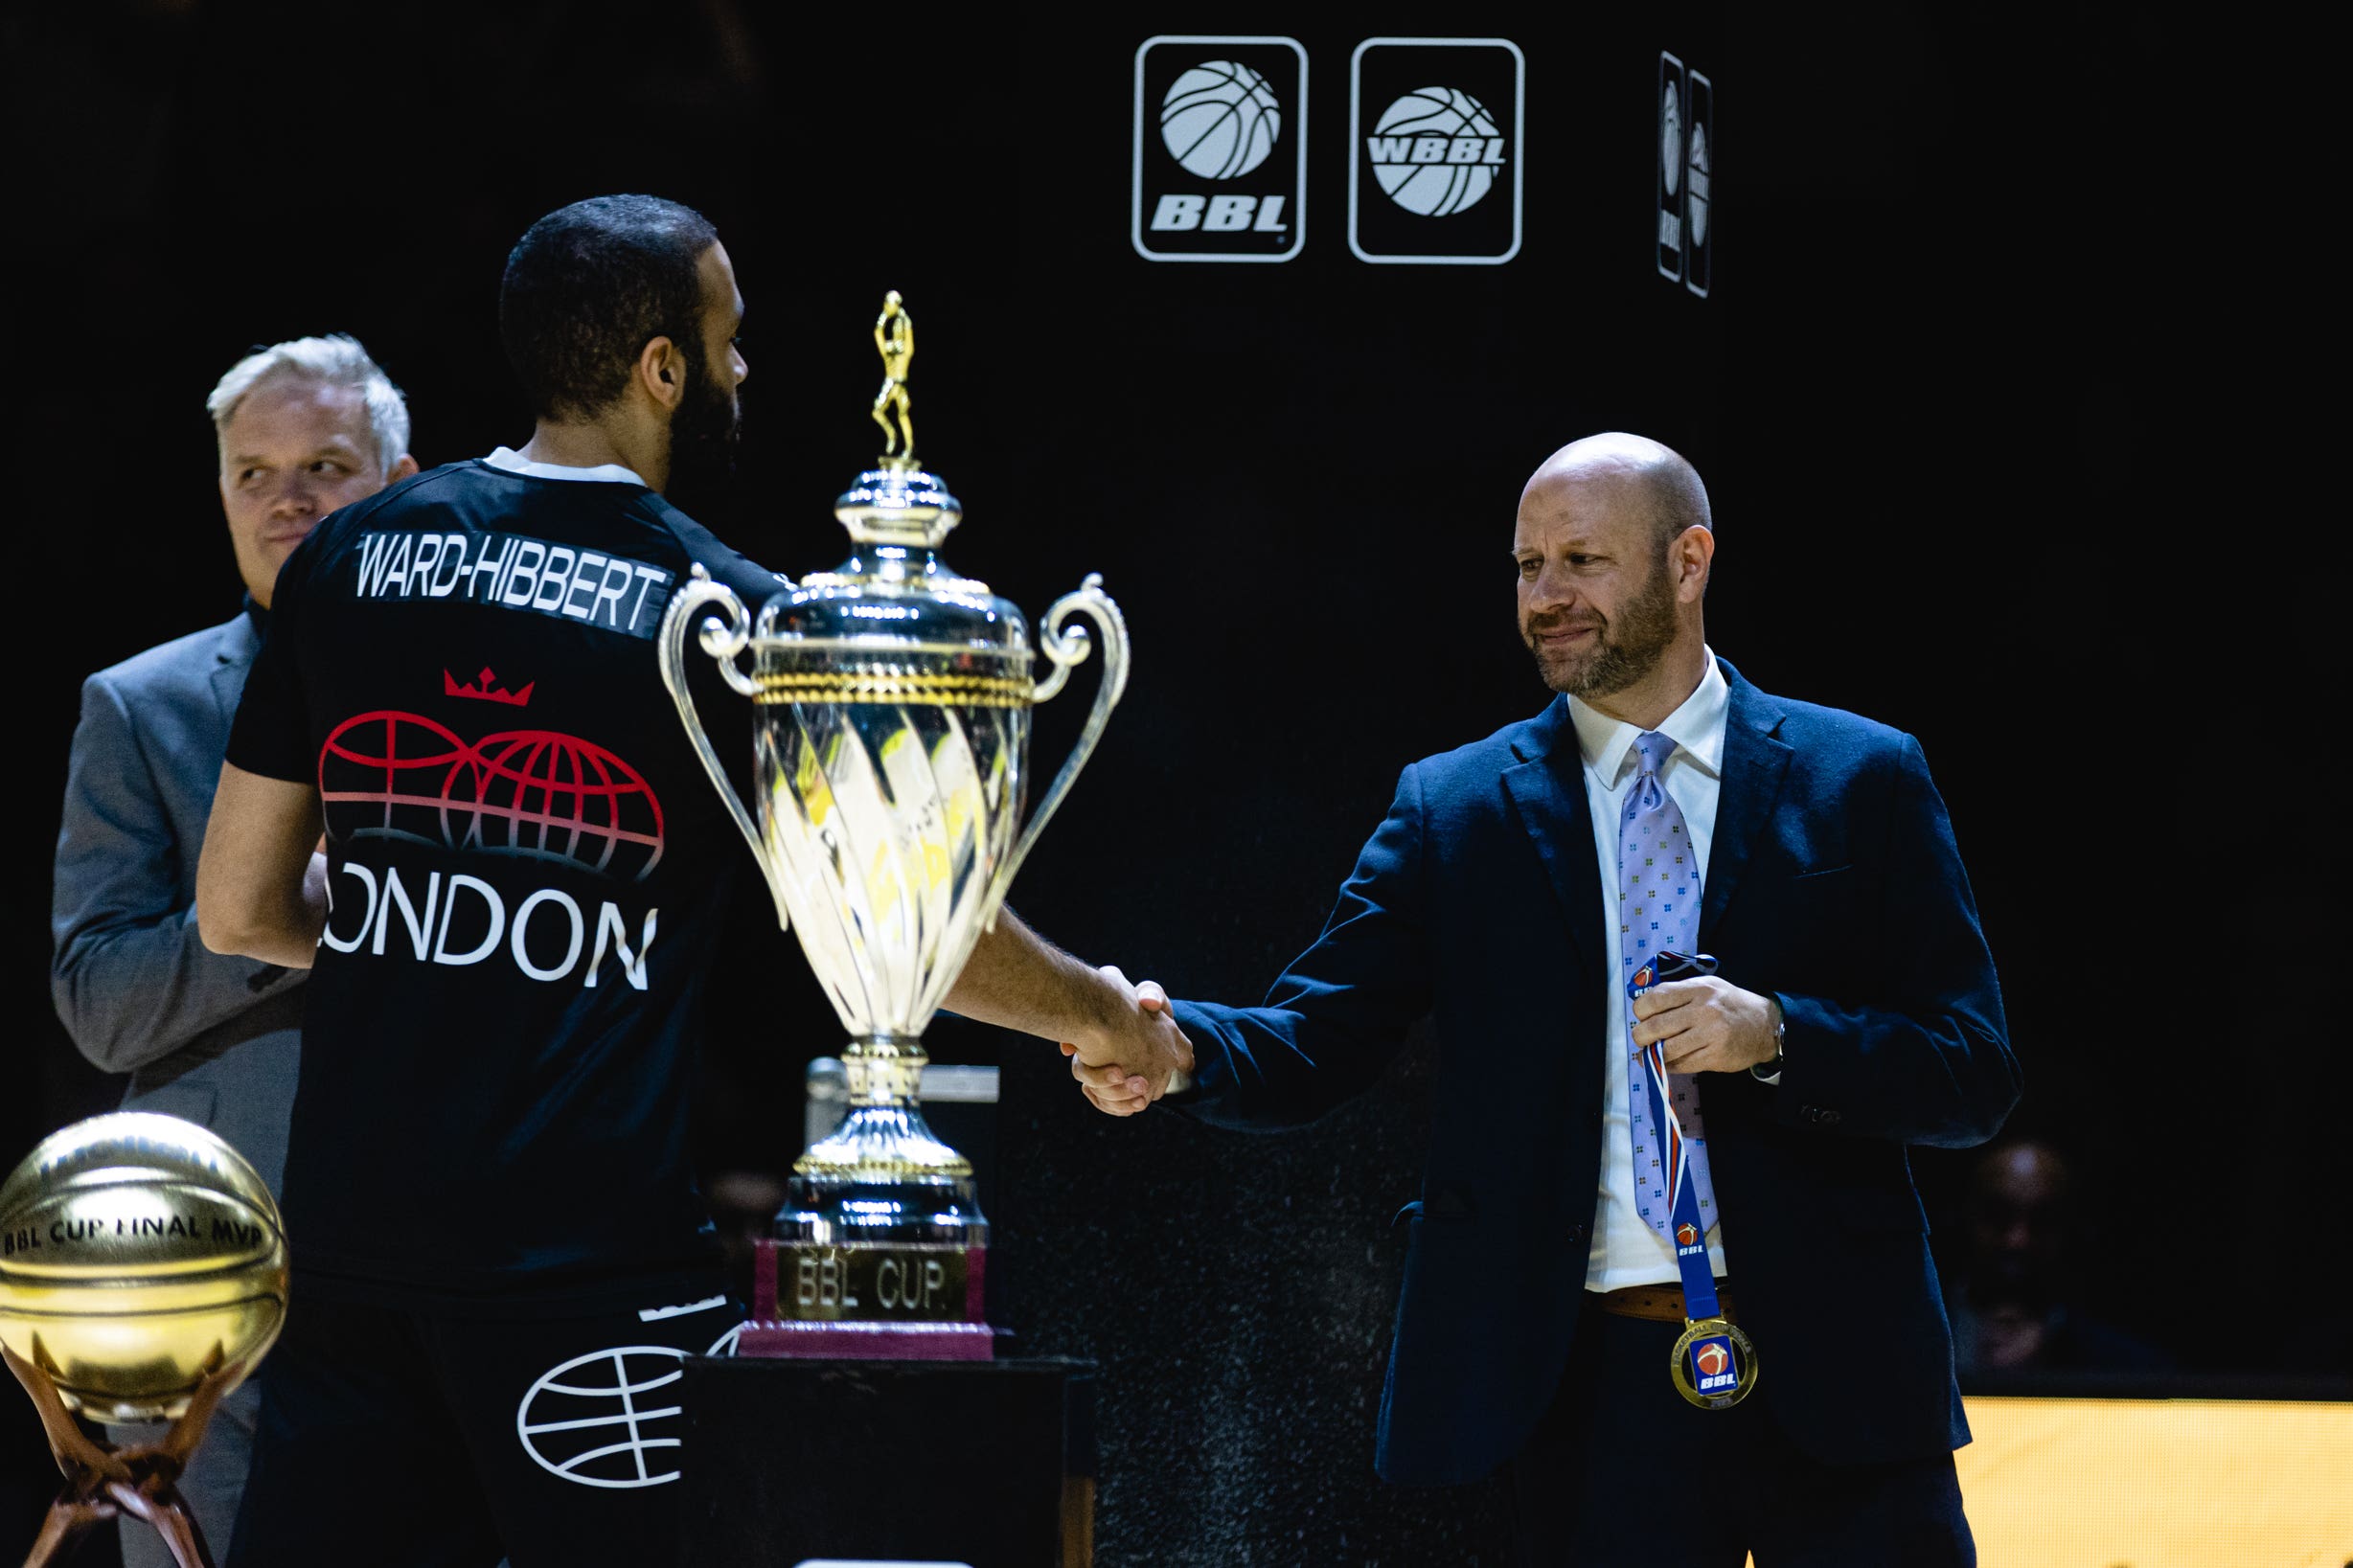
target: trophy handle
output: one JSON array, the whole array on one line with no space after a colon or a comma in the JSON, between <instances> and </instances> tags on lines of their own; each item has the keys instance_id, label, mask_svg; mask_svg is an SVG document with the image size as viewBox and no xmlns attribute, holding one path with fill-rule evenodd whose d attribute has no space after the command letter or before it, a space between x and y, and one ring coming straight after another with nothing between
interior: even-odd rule
<instances>
[{"instance_id":1,"label":"trophy handle","mask_svg":"<svg viewBox=\"0 0 2353 1568\"><path fill-rule=\"evenodd\" d=\"M699 618L699 642L732 690L747 697L758 697L759 684L742 672L736 661L749 643L749 613L741 599L726 585L713 581L702 564L694 564L691 578L671 599L658 634L660 672L697 756L758 863L774 898L780 929L790 929L778 871L753 819L734 788L702 726L688 681L685 644L687 632L703 609L715 609L720 613Z\"/></svg>"},{"instance_id":2,"label":"trophy handle","mask_svg":"<svg viewBox=\"0 0 2353 1568\"><path fill-rule=\"evenodd\" d=\"M1053 602L1039 627L1039 651L1055 668L1032 692L1032 706L1050 700L1063 689L1073 669L1089 657L1092 641L1085 625L1064 625L1074 614L1090 618L1101 630L1106 666L1092 709L1071 753L1045 791L989 890L983 927L993 931L1009 885L1101 738L1112 710L1123 694L1130 668L1130 644L1124 617L1116 602L1102 591L1101 574L1088 574L1081 587Z\"/></svg>"}]
</instances>

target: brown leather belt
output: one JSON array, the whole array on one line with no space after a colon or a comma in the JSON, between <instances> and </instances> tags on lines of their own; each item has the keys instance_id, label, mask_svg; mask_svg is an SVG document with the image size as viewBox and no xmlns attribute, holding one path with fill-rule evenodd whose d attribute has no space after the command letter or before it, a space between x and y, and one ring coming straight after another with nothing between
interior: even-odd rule
<instances>
[{"instance_id":1,"label":"brown leather belt","mask_svg":"<svg viewBox=\"0 0 2353 1568\"><path fill-rule=\"evenodd\" d=\"M1672 1285L1649 1285L1623 1288L1604 1293L1586 1292L1586 1305L1615 1315L1656 1322L1681 1324L1687 1322L1683 1294L1679 1287ZM1730 1321L1738 1321L1731 1297L1719 1289L1719 1315Z\"/></svg>"}]
</instances>

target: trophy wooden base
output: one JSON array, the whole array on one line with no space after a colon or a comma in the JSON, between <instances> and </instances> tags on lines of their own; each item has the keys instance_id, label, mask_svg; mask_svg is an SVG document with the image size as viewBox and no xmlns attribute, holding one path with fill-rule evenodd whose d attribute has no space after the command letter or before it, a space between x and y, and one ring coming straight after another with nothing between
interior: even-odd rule
<instances>
[{"instance_id":1,"label":"trophy wooden base","mask_svg":"<svg viewBox=\"0 0 2353 1568\"><path fill-rule=\"evenodd\" d=\"M243 1369L234 1364L217 1369L199 1385L186 1411L155 1444L118 1450L92 1441L78 1427L49 1375L0 1345L0 1357L32 1398L66 1483L48 1513L23 1568L42 1568L64 1560L69 1547L84 1531L104 1520L126 1514L154 1528L180 1568L216 1568L198 1524L177 1490L177 1482L199 1443L217 1402L240 1380Z\"/></svg>"}]
</instances>

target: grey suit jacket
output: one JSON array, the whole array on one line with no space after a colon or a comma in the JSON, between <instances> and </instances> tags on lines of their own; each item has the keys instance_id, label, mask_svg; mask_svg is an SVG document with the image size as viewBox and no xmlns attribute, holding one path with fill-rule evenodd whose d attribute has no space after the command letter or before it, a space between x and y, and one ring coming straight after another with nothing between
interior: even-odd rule
<instances>
[{"instance_id":1,"label":"grey suit jacket","mask_svg":"<svg viewBox=\"0 0 2353 1568\"><path fill-rule=\"evenodd\" d=\"M211 1127L251 1160L274 1192L279 1189L297 1070L303 972L212 953L200 943L193 906L198 859L231 725L260 638L248 614L160 646L88 677L72 750L55 866L51 987L59 1016L82 1055L103 1070L132 1074L124 1107L176 1115Z\"/></svg>"}]
</instances>

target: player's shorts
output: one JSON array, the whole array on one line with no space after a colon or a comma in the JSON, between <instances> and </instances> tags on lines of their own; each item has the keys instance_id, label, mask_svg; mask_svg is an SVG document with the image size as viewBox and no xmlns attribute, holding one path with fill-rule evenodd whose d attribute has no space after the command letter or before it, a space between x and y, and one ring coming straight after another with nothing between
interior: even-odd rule
<instances>
[{"instance_id":1,"label":"player's shorts","mask_svg":"<svg viewBox=\"0 0 2353 1568\"><path fill-rule=\"evenodd\" d=\"M284 1337L263 1365L261 1428L226 1568L495 1568L503 1557L513 1568L648 1568L674 1561L679 1541L683 1360L688 1354L729 1353L743 1312L717 1275L651 1279L636 1307L568 1310L562 1297L504 1304L496 1318L393 1308L297 1293Z\"/></svg>"}]
</instances>

